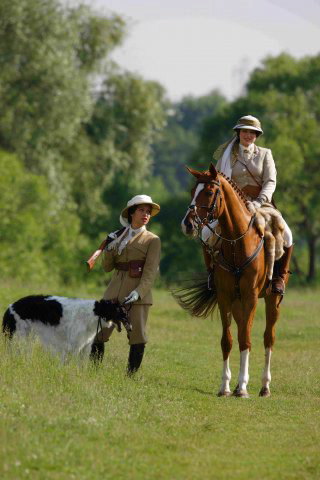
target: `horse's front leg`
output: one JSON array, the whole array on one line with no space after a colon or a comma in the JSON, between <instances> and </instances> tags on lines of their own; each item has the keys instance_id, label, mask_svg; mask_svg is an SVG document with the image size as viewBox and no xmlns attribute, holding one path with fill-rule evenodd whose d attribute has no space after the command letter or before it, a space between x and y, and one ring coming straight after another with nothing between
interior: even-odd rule
<instances>
[{"instance_id":1,"label":"horse's front leg","mask_svg":"<svg viewBox=\"0 0 320 480\"><path fill-rule=\"evenodd\" d=\"M263 371L262 376L262 386L258 396L266 397L270 397L271 369L271 360L272 348L274 344L275 340L275 325L279 317L280 309L279 303L280 299L279 295L272 294L265 297L266 315L266 328L264 334L265 362Z\"/></svg>"},{"instance_id":2,"label":"horse's front leg","mask_svg":"<svg viewBox=\"0 0 320 480\"><path fill-rule=\"evenodd\" d=\"M217 396L230 396L231 394L230 386L231 376L231 372L229 364L229 357L232 347L232 337L231 333L230 328L232 317L231 310L224 305L219 305L220 315L221 313L222 326L223 332L222 330L221 346L223 358L222 383L219 391Z\"/></svg>"},{"instance_id":3,"label":"horse's front leg","mask_svg":"<svg viewBox=\"0 0 320 480\"><path fill-rule=\"evenodd\" d=\"M257 304L258 297L253 292L248 299L248 296L241 301L236 301L233 306L232 311L234 317L238 327L238 338L240 353L240 367L237 387L236 388L233 393L234 396L245 398L249 397L247 387L249 380L249 358L251 347L251 331Z\"/></svg>"}]
</instances>

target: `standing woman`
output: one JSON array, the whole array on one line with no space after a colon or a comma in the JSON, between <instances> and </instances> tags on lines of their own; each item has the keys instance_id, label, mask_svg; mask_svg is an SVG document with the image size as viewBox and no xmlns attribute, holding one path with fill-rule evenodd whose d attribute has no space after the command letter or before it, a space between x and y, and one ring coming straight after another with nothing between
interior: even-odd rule
<instances>
[{"instance_id":1,"label":"standing woman","mask_svg":"<svg viewBox=\"0 0 320 480\"><path fill-rule=\"evenodd\" d=\"M149 309L153 302L151 290L159 267L161 246L159 237L150 232L145 228L151 218L160 212L160 206L152 201L151 197L144 195L137 195L130 200L122 211L120 217L120 222L124 228L109 235L106 248L104 252L103 265L105 272L115 271L103 297L108 300L115 299L130 306L129 315L132 326L132 331L128 336L130 348L128 361L127 372L129 376L138 370L142 362L145 346L147 342L146 327ZM114 326L102 330L98 335L92 347L91 357L95 360L102 360L104 352L104 343L108 341L112 333Z\"/></svg>"},{"instance_id":2,"label":"standing woman","mask_svg":"<svg viewBox=\"0 0 320 480\"><path fill-rule=\"evenodd\" d=\"M270 149L260 147L255 144L256 140L263 132L260 122L255 116L247 115L240 118L237 123L232 129L237 133L233 138L218 148L214 154L214 157L217 161L217 169L233 180L244 192L255 208L260 208L263 204L273 208L272 197L276 187L276 169L272 153ZM272 283L272 292L280 294L284 294L286 277L289 272L289 267L293 246L292 234L290 228L285 221L284 242L284 253L282 257L275 262Z\"/></svg>"}]
</instances>

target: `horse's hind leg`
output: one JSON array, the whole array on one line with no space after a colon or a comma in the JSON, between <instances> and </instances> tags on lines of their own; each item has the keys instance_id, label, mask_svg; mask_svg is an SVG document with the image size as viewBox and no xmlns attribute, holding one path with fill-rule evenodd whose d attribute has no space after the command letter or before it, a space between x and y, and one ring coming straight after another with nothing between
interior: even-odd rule
<instances>
[{"instance_id":1,"label":"horse's hind leg","mask_svg":"<svg viewBox=\"0 0 320 480\"><path fill-rule=\"evenodd\" d=\"M279 317L280 309L279 303L280 299L279 295L272 294L265 297L266 317L266 326L264 334L265 362L264 369L262 375L262 387L260 391L259 396L267 397L270 396L271 370L271 360L272 348L274 344L275 340L275 325Z\"/></svg>"},{"instance_id":2,"label":"horse's hind leg","mask_svg":"<svg viewBox=\"0 0 320 480\"><path fill-rule=\"evenodd\" d=\"M223 329L221 341L221 346L223 357L222 384L219 391L217 396L231 396L230 384L231 378L231 373L229 365L229 357L232 346L232 337L231 333L230 328L232 317L231 312L227 309L219 306L221 316L222 324L222 329Z\"/></svg>"}]
</instances>

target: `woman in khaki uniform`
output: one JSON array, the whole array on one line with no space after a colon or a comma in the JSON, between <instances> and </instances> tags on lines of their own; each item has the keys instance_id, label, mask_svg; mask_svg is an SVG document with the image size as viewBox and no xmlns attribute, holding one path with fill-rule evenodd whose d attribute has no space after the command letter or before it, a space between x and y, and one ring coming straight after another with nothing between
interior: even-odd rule
<instances>
[{"instance_id":1,"label":"woman in khaki uniform","mask_svg":"<svg viewBox=\"0 0 320 480\"><path fill-rule=\"evenodd\" d=\"M145 229L151 217L157 215L160 210L160 206L152 201L151 197L144 195L137 195L127 202L127 206L121 211L120 221L124 228L109 235L106 248L104 252L103 265L106 272L115 271L104 295L104 299L116 299L120 302L130 306L129 315L132 326L132 332L128 335L130 348L128 363L128 375L136 372L141 364L147 339L145 330L149 309L153 302L151 290L159 267L161 246L159 237ZM104 342L108 342L114 327L102 329L93 345L92 357L101 360L104 352Z\"/></svg>"},{"instance_id":2,"label":"woman in khaki uniform","mask_svg":"<svg viewBox=\"0 0 320 480\"><path fill-rule=\"evenodd\" d=\"M237 123L233 128L236 133L229 141L219 147L213 155L215 160L217 160L217 169L233 180L240 187L254 207L258 208L264 205L273 207L272 201L272 197L276 187L276 169L274 160L270 149L257 146L255 142L258 137L263 134L260 122L255 116L247 115L240 118ZM275 262L274 271L272 282L272 291L275 293L283 294L285 289L285 279L289 271L289 267L293 246L293 240L291 230L284 220L285 225L284 238L284 254L279 260ZM203 238L205 241L211 233L208 228L204 233Z\"/></svg>"}]
</instances>

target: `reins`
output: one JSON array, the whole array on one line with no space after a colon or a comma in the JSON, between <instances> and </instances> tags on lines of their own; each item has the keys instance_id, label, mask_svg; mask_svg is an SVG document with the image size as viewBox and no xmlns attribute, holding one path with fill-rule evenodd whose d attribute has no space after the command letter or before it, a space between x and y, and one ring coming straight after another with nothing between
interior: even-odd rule
<instances>
[{"instance_id":1,"label":"reins","mask_svg":"<svg viewBox=\"0 0 320 480\"><path fill-rule=\"evenodd\" d=\"M229 239L224 237L217 233L216 229L212 230L209 225L208 227L218 238L227 242L229 242L232 244L234 244L239 240L245 237L253 223L255 218L255 213L251 218L247 229L243 234L238 237L234 239Z\"/></svg>"}]
</instances>

